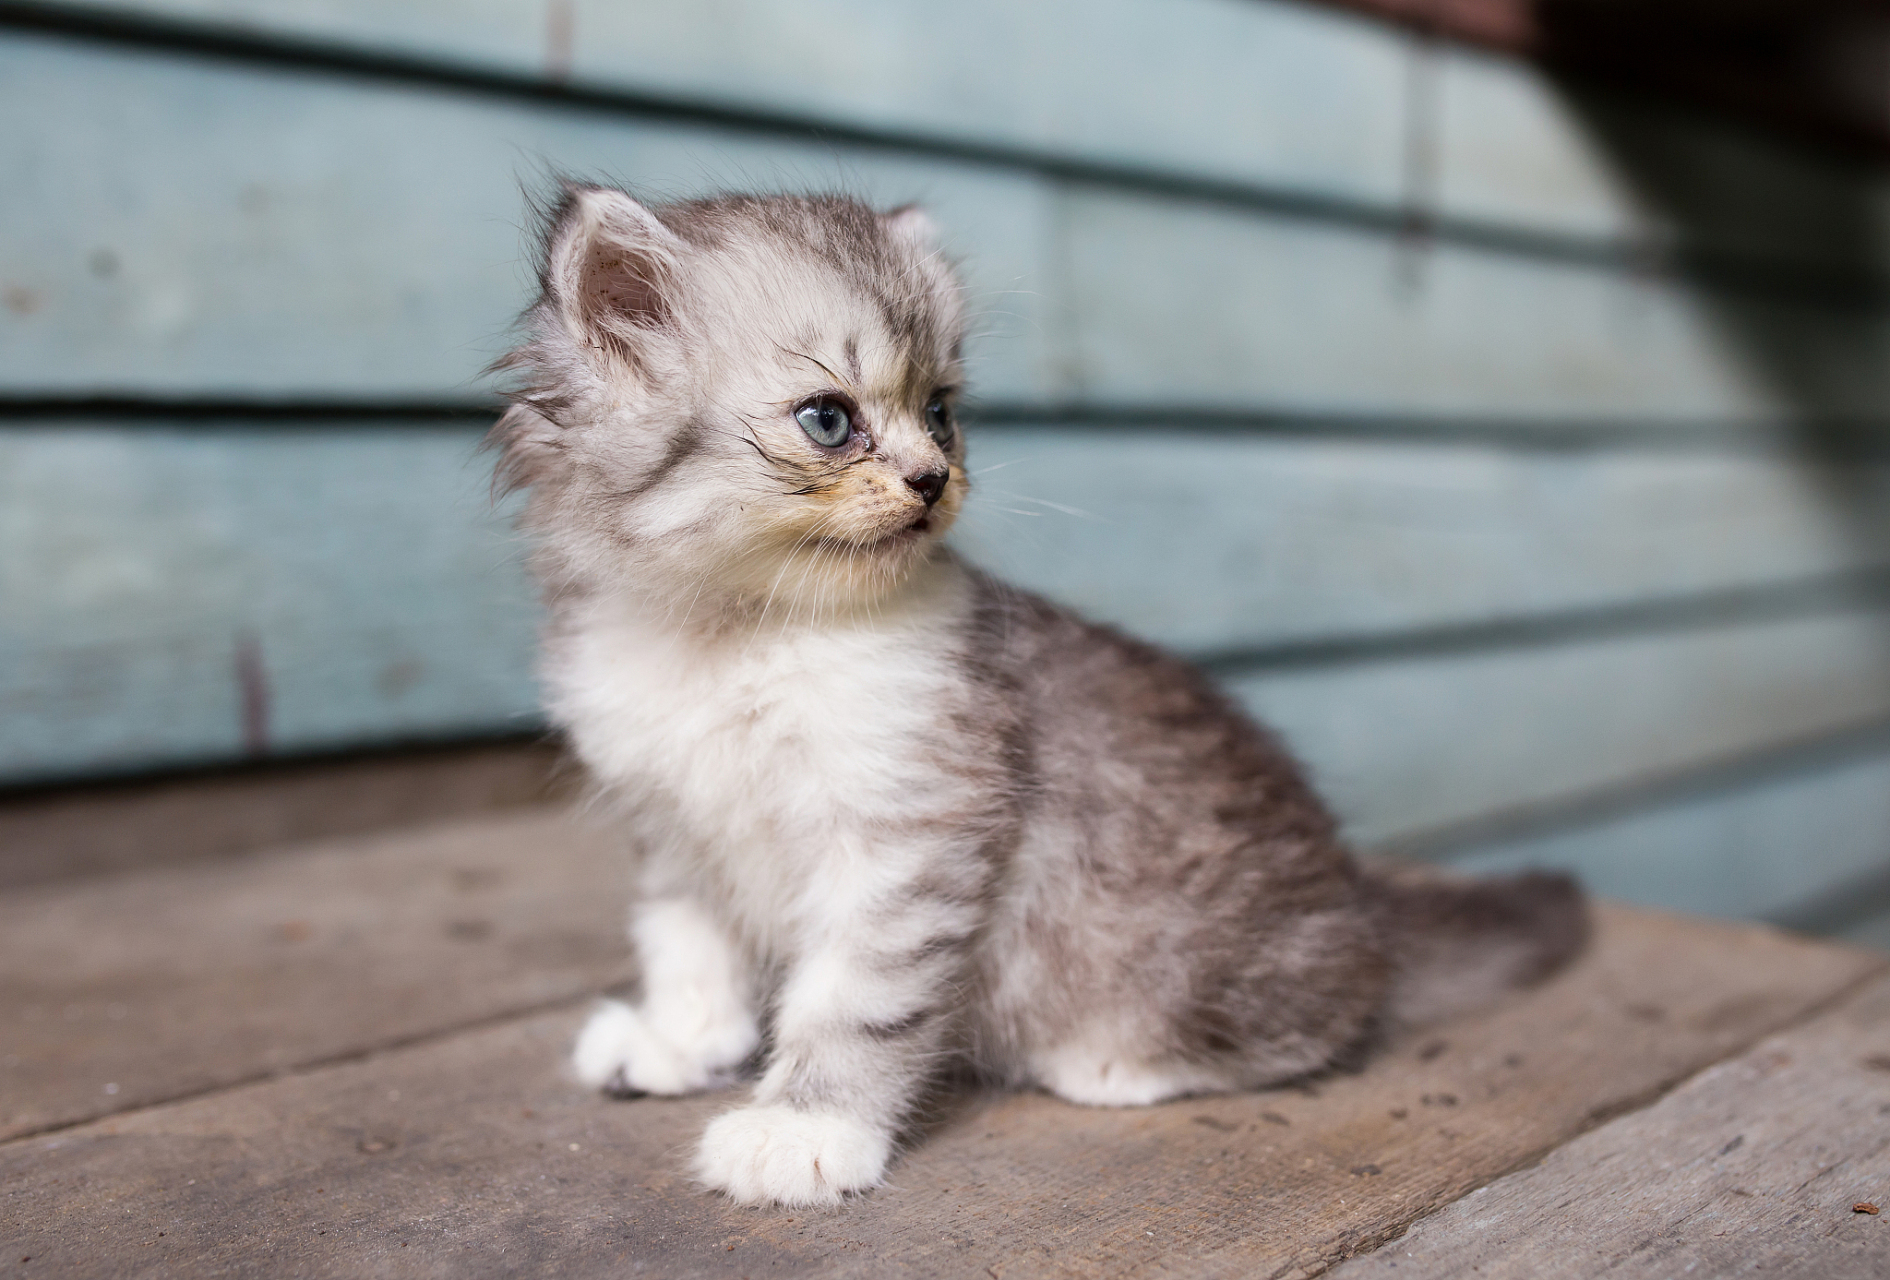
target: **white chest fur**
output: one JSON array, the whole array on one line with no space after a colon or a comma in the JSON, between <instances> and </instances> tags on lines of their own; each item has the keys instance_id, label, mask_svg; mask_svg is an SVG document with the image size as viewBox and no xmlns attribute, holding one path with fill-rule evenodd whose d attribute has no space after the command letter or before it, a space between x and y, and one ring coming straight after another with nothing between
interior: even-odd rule
<instances>
[{"instance_id":1,"label":"white chest fur","mask_svg":"<svg viewBox=\"0 0 1890 1280\"><path fill-rule=\"evenodd\" d=\"M591 609L568 630L547 664L552 710L597 778L639 810L656 872L709 880L737 919L756 924L802 896L811 881L845 873L842 863L864 856L862 833L897 827L909 815L929 809L940 785L941 717L957 699L964 585L954 573L891 609L837 623L702 638L620 603Z\"/></svg>"}]
</instances>

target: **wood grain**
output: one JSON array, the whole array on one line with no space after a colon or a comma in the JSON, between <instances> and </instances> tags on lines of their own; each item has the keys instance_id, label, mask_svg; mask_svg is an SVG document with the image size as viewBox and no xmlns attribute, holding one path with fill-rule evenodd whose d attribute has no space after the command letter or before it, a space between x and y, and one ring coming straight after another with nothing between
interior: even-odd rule
<instances>
[{"instance_id":1,"label":"wood grain","mask_svg":"<svg viewBox=\"0 0 1890 1280\"><path fill-rule=\"evenodd\" d=\"M357 423L305 428L94 430L74 425L0 432L0 521L9 551L0 574L0 772L15 781L57 778L96 768L128 769L462 734L529 731L539 723L531 677L537 610L506 515L489 504L486 463L474 455L479 428Z\"/></svg>"},{"instance_id":2,"label":"wood grain","mask_svg":"<svg viewBox=\"0 0 1890 1280\"><path fill-rule=\"evenodd\" d=\"M0 1133L34 1131L239 1082L570 999L627 977L622 925L629 898L629 860L609 831L574 822L561 811L531 809L389 835L293 846L257 858L152 870L89 881L11 889L0 903L0 1021L5 1037Z\"/></svg>"},{"instance_id":3,"label":"wood grain","mask_svg":"<svg viewBox=\"0 0 1890 1280\"><path fill-rule=\"evenodd\" d=\"M1157 426L1143 435L987 430L976 443L982 493L963 540L973 554L1101 617L1186 649L1227 651L1373 635L1384 641L1373 660L1240 672L1231 679L1307 758L1362 840L1385 841L1853 724L1886 713L1885 624L1874 614L1693 621L1680 630L1399 655L1398 632L1627 604L1882 564L1881 511L1871 480L1757 457L1686 453L1593 456L1164 435ZM211 430L61 428L0 434L0 485L10 546L0 638L0 757L13 781L70 775L89 768L239 758L248 752L238 644L251 642L266 683L267 752L460 733L517 731L539 724L531 672L537 614L503 515L488 508L474 427L286 426ZM1848 527L1831 519L1826 494L1843 494L1859 515Z\"/></svg>"},{"instance_id":4,"label":"wood grain","mask_svg":"<svg viewBox=\"0 0 1890 1280\"><path fill-rule=\"evenodd\" d=\"M1273 437L1190 431L1152 416L1145 422L1094 429L1012 429L979 422L969 433L973 498L952 539L977 562L1099 619L1192 653L1223 653L1443 628L1679 601L1869 570L1890 563L1890 467L1859 462L1818 466L1779 453L1651 449L1535 451L1484 445Z\"/></svg>"},{"instance_id":5,"label":"wood grain","mask_svg":"<svg viewBox=\"0 0 1890 1280\"><path fill-rule=\"evenodd\" d=\"M1813 1009L1883 965L1880 958L1781 936L1609 909L1593 955L1546 989L1382 1052L1362 1071L1313 1086L1124 1111L1077 1109L1038 1095L955 1099L894 1169L889 1187L836 1211L787 1213L734 1208L691 1187L682 1170L693 1137L728 1096L614 1104L583 1092L559 1072L578 1012L550 1013L0 1146L8 1209L0 1238L39 1275L295 1272L300 1275L618 1275L634 1269L669 1276L1232 1276L1309 1274L1400 1231L1412 1220ZM90 1077L94 1045L67 1055L68 1071ZM302 980L314 989L348 976L308 967Z\"/></svg>"},{"instance_id":6,"label":"wood grain","mask_svg":"<svg viewBox=\"0 0 1890 1280\"><path fill-rule=\"evenodd\" d=\"M1650 1108L1614 1121L1550 1153L1540 1164L1478 1190L1421 1222L1376 1253L1334 1270L1335 1280L1416 1280L1472 1274L1497 1280L1595 1276L1646 1277L1759 1273L1861 1280L1890 1273L1890 1225L1877 1214L1854 1212L1853 1204L1890 1205L1890 984L1879 982L1814 1021L1769 1038L1739 1057L1707 1070Z\"/></svg>"},{"instance_id":7,"label":"wood grain","mask_svg":"<svg viewBox=\"0 0 1890 1280\"><path fill-rule=\"evenodd\" d=\"M53 13L147 18L220 37L232 34L495 74L841 128L900 133L920 145L985 147L1193 182L1245 185L1393 210L1411 206L1450 218L1600 244L1685 245L1809 265L1882 267L1887 255L1883 176L1646 100L1626 104L1550 78L1530 64L1291 4L1189 0L1156 8L1126 0L1084 4L1058 0L1023 7L979 0L946 11L911 0L725 0L710 23L687 8L641 0L533 5L256 0L52 0ZM842 65L848 74L809 73Z\"/></svg>"},{"instance_id":8,"label":"wood grain","mask_svg":"<svg viewBox=\"0 0 1890 1280\"><path fill-rule=\"evenodd\" d=\"M468 403L529 289L521 191L548 171L615 175L652 194L681 195L727 186L845 187L885 204L921 198L935 209L951 251L966 256L980 316L972 382L982 396L1013 403L1327 414L1478 415L1560 425L1574 418L1680 423L1884 415L1890 399L1890 313L1716 294L1616 267L1414 242L1383 230L1188 200L1131 196L994 167L422 88L131 53L17 34L0 38L0 111L58 125L0 135L0 167L13 174L0 213L11 233L0 249L0 387L12 395Z\"/></svg>"},{"instance_id":9,"label":"wood grain","mask_svg":"<svg viewBox=\"0 0 1890 1280\"><path fill-rule=\"evenodd\" d=\"M1253 217L1245 212L1175 199L1084 190L1065 195L1063 219L1072 330L1068 358L1079 399L1086 403L1231 408L1266 404L1282 412L1509 414L1536 422L1638 417L1649 439L1665 424L1829 416L1882 417L1890 399L1890 313L1876 308L1833 308L1698 289L1579 262L1550 263L1441 243L1426 247L1324 225Z\"/></svg>"},{"instance_id":10,"label":"wood grain","mask_svg":"<svg viewBox=\"0 0 1890 1280\"><path fill-rule=\"evenodd\" d=\"M1453 868L1478 875L1532 867L1556 867L1574 872L1597 894L1714 916L1791 918L1837 891L1879 874L1890 861L1890 734L1882 734L1839 757L1779 763L1771 774L1758 770L1734 771L1690 792L1601 809L1585 820L1562 817L1562 827L1530 836L1471 841L1448 856ZM1874 899L1857 903L1860 914L1873 909Z\"/></svg>"},{"instance_id":11,"label":"wood grain","mask_svg":"<svg viewBox=\"0 0 1890 1280\"><path fill-rule=\"evenodd\" d=\"M535 737L430 748L372 752L107 783L93 779L62 787L24 788L0 793L0 893L31 885L240 856L277 846L374 833L572 799L582 779L574 762L554 740Z\"/></svg>"},{"instance_id":12,"label":"wood grain","mask_svg":"<svg viewBox=\"0 0 1890 1280\"><path fill-rule=\"evenodd\" d=\"M1358 842L1377 845L1424 841L1481 815L1523 809L1802 740L1881 723L1890 713L1890 613L1858 611L1504 649L1480 650L1228 676L1227 684L1300 754Z\"/></svg>"},{"instance_id":13,"label":"wood grain","mask_svg":"<svg viewBox=\"0 0 1890 1280\"><path fill-rule=\"evenodd\" d=\"M1395 204L1400 196L1403 83L1410 41L1403 33L1320 8L1230 0L1179 0L1160 6L1056 0L1027 6L972 0L947 10L906 0L722 0L713 14L651 0L578 0L566 6L421 0L392 7L355 0L110 0L106 3L62 2L49 7L73 13L134 14L465 67L606 91L614 90L967 146L1018 150L1230 182L1259 183Z\"/></svg>"},{"instance_id":14,"label":"wood grain","mask_svg":"<svg viewBox=\"0 0 1890 1280\"><path fill-rule=\"evenodd\" d=\"M886 206L925 198L954 253L969 255L974 300L983 314L970 355L985 394L1032 399L1045 393L1041 284L1047 210L1041 182L1001 170L843 147L352 78L148 54L0 30L0 115L46 126L0 131L0 168L15 176L0 192L0 288L0 388L10 394L360 402L489 403L478 379L533 291L527 193L547 189L553 173L615 178L657 199L739 188L845 189Z\"/></svg>"}]
</instances>

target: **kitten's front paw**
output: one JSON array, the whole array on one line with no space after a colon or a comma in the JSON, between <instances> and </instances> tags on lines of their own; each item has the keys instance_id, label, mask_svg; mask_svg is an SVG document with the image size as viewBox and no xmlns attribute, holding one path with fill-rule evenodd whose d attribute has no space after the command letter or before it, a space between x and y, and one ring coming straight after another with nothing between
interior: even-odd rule
<instances>
[{"instance_id":1,"label":"kitten's front paw","mask_svg":"<svg viewBox=\"0 0 1890 1280\"><path fill-rule=\"evenodd\" d=\"M704 1182L743 1203L776 1203L793 1206L836 1203L847 1193L878 1186L891 1153L890 1136L855 1119L839 1114L806 1112L782 1105L751 1105L721 1115L707 1127L697 1158L695 1171Z\"/></svg>"},{"instance_id":2,"label":"kitten's front paw","mask_svg":"<svg viewBox=\"0 0 1890 1280\"><path fill-rule=\"evenodd\" d=\"M604 1001L582 1029L573 1052L573 1067L583 1083L621 1097L642 1094L678 1095L701 1090L723 1082L726 1065L680 1049L654 1033L643 1016L621 1001Z\"/></svg>"}]
</instances>

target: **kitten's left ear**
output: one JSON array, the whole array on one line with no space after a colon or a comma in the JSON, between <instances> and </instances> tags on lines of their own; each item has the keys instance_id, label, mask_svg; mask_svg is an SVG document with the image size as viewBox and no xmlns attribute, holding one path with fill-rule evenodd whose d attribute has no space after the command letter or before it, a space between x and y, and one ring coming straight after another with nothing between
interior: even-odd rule
<instances>
[{"instance_id":1,"label":"kitten's left ear","mask_svg":"<svg viewBox=\"0 0 1890 1280\"><path fill-rule=\"evenodd\" d=\"M925 253L935 253L941 248L941 236L936 224L919 204L906 204L887 211L880 215L882 223L890 235Z\"/></svg>"},{"instance_id":2,"label":"kitten's left ear","mask_svg":"<svg viewBox=\"0 0 1890 1280\"><path fill-rule=\"evenodd\" d=\"M573 338L586 348L612 351L636 367L642 364L641 354L651 335L673 321L684 243L647 208L625 193L609 188L571 184L555 212L547 250L545 286Z\"/></svg>"}]
</instances>

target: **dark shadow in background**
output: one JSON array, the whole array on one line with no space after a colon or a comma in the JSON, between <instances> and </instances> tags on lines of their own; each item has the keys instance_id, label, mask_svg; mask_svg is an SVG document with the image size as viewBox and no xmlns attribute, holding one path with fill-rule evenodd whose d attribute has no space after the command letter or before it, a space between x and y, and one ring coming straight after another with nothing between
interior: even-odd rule
<instances>
[{"instance_id":1,"label":"dark shadow in background","mask_svg":"<svg viewBox=\"0 0 1890 1280\"><path fill-rule=\"evenodd\" d=\"M1761 443L1802 464L1859 561L1890 566L1890 262L1890 3L1855 0L1534 0L1537 55L1553 72L1571 105L1660 228L1648 249L1648 271L1682 277L1729 350L1762 381L1783 408L1760 433ZM1885 832L1885 865L1780 921L1829 933L1890 911L1890 832ZM1863 575L1850 595L1825 607L1873 613L1885 680L1890 680L1890 598L1881 576ZM1882 735L1851 729L1861 752L1883 753ZM1667 110L1646 112L1649 97L1666 100Z\"/></svg>"}]
</instances>

